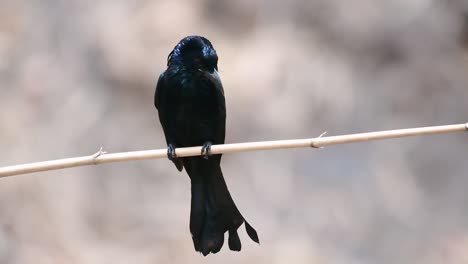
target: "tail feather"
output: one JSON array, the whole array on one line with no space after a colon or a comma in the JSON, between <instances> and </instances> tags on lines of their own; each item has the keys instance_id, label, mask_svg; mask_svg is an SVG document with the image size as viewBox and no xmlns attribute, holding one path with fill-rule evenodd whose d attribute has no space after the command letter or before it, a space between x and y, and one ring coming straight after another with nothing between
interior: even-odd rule
<instances>
[{"instance_id":1,"label":"tail feather","mask_svg":"<svg viewBox=\"0 0 468 264\"><path fill-rule=\"evenodd\" d=\"M192 235L192 238L194 245L196 251L201 252L201 238L203 226L204 225L206 212L204 206L205 196L204 185L200 183L192 183L191 190L192 197L191 198L190 226L190 230Z\"/></svg>"},{"instance_id":2,"label":"tail feather","mask_svg":"<svg viewBox=\"0 0 468 264\"><path fill-rule=\"evenodd\" d=\"M237 232L237 230L229 230L229 237L228 242L229 248L233 251L240 251L241 249L241 242L239 236Z\"/></svg>"},{"instance_id":3,"label":"tail feather","mask_svg":"<svg viewBox=\"0 0 468 264\"><path fill-rule=\"evenodd\" d=\"M202 235L201 242L201 251L204 256L208 255L210 252L214 254L220 251L224 243L224 233L222 232L214 232L208 231L211 229L206 228Z\"/></svg>"},{"instance_id":4,"label":"tail feather","mask_svg":"<svg viewBox=\"0 0 468 264\"><path fill-rule=\"evenodd\" d=\"M259 239L257 233L253 227L246 222L238 210L230 194L224 179L219 163L214 163L209 161L194 158L191 163L191 166L184 165L191 179L192 187L192 191L190 223L190 228L195 249L200 252L205 256L210 253L218 253L224 244L224 233L229 230L228 246L232 251L241 251L241 242L237 230L245 221L247 233L252 240L259 243Z\"/></svg>"},{"instance_id":5,"label":"tail feather","mask_svg":"<svg viewBox=\"0 0 468 264\"><path fill-rule=\"evenodd\" d=\"M260 244L258 235L255 229L246 221L245 220L245 225L246 231L249 237L255 242L259 244Z\"/></svg>"}]
</instances>

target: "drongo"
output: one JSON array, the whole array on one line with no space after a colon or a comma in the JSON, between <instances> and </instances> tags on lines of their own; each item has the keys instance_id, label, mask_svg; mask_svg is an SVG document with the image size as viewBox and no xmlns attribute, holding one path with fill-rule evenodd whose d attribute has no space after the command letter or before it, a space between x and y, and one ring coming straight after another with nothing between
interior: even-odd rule
<instances>
[{"instance_id":1,"label":"drongo","mask_svg":"<svg viewBox=\"0 0 468 264\"><path fill-rule=\"evenodd\" d=\"M191 198L190 229L195 250L205 255L219 252L223 245L225 232L229 233L228 244L230 249L234 251L241 251L241 244L237 230L245 221L246 232L252 240L259 243L258 235L254 228L247 223L237 208L230 194L224 179L220 164L222 155L211 155L210 150L212 144L223 144L225 139L226 108L224 90L218 72L218 56L210 41L202 36L189 36L182 39L170 53L167 59L167 68L159 77L156 87L154 101L165 136L168 148L168 157L175 165L179 171L186 170L190 178L191 184ZM203 146L201 152L202 156L190 157L177 157L175 153L177 147Z\"/></svg>"}]
</instances>

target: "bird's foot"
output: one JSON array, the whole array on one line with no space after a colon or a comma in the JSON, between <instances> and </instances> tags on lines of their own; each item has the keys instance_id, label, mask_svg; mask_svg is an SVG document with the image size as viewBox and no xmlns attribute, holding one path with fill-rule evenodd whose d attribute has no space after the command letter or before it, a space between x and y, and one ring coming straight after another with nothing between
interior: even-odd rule
<instances>
[{"instance_id":1,"label":"bird's foot","mask_svg":"<svg viewBox=\"0 0 468 264\"><path fill-rule=\"evenodd\" d=\"M173 144L168 144L167 155L168 159L172 161L173 161L178 158L177 157L175 151L176 148L175 147Z\"/></svg>"},{"instance_id":2,"label":"bird's foot","mask_svg":"<svg viewBox=\"0 0 468 264\"><path fill-rule=\"evenodd\" d=\"M204 143L201 150L201 155L202 155L204 159L208 160L208 159L211 155L211 149L212 143L209 141L208 141Z\"/></svg>"}]
</instances>

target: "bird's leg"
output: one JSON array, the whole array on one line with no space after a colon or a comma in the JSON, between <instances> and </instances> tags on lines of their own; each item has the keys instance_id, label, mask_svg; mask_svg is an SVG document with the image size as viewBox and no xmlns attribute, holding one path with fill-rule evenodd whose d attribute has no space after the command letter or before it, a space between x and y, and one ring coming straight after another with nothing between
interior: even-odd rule
<instances>
[{"instance_id":1,"label":"bird's leg","mask_svg":"<svg viewBox=\"0 0 468 264\"><path fill-rule=\"evenodd\" d=\"M176 147L172 144L168 144L167 155L168 159L172 161L174 161L177 157L175 151Z\"/></svg>"},{"instance_id":2,"label":"bird's leg","mask_svg":"<svg viewBox=\"0 0 468 264\"><path fill-rule=\"evenodd\" d=\"M211 150L212 142L208 141L204 143L201 150L201 155L202 153L203 158L207 160L211 155Z\"/></svg>"}]
</instances>

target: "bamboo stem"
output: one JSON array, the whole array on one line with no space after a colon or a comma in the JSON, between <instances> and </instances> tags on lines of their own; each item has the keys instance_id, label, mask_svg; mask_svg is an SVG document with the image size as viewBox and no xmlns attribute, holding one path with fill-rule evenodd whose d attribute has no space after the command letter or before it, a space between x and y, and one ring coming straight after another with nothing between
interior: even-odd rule
<instances>
[{"instance_id":1,"label":"bamboo stem","mask_svg":"<svg viewBox=\"0 0 468 264\"><path fill-rule=\"evenodd\" d=\"M350 143L375 140L414 136L446 133L468 131L468 123L461 124L403 129L364 133L324 137L319 137L308 139L301 139L269 141L216 145L211 146L211 154L230 153L252 151L307 147L320 148L331 145L343 144ZM116 153L103 153L102 148L97 153L87 156L55 160L10 166L0 168L0 177L4 177L37 172L90 165L95 165L103 163L120 162L135 160L139 160L163 158L167 158L167 149L148 150ZM196 147L176 148L176 156L181 157L196 156L201 155L201 146Z\"/></svg>"}]
</instances>

